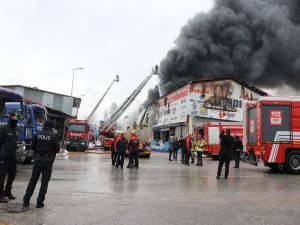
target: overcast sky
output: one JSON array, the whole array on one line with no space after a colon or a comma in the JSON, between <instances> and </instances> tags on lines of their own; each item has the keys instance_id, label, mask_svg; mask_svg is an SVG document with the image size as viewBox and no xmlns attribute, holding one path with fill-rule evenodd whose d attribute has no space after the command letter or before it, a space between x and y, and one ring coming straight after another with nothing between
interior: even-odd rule
<instances>
[{"instance_id":1,"label":"overcast sky","mask_svg":"<svg viewBox=\"0 0 300 225\"><path fill-rule=\"evenodd\" d=\"M104 110L111 106L112 101L116 101L119 105L150 72L152 67L160 62L167 52L171 48L183 25L198 12L211 10L214 0L187 0L183 1L175 0L69 0L10 0L1 2L0 13L0 84L19 84L38 88L69 95L71 91L72 69L76 67L84 67L84 70L76 70L75 76L73 96L84 95L79 113L81 118L85 118L90 112L115 76L116 74L120 75L121 82L114 85L97 112L96 119L102 119L104 115ZM153 78L135 104L142 102L148 89L156 84L157 80Z\"/></svg>"}]
</instances>

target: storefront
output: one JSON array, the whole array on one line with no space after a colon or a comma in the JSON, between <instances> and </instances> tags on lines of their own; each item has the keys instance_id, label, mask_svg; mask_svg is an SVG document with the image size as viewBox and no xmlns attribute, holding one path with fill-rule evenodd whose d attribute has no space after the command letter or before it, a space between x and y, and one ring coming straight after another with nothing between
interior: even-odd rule
<instances>
[{"instance_id":1,"label":"storefront","mask_svg":"<svg viewBox=\"0 0 300 225\"><path fill-rule=\"evenodd\" d=\"M222 79L211 79L191 82L183 87L158 99L158 111L155 125L153 126L154 138L156 140L160 140L167 141L171 135L176 137L185 136L190 133L194 133L195 129L205 122L222 122L226 121L231 122L242 122L244 119L246 103L250 102L254 102L261 96L267 95L267 93L245 82L235 78L226 78Z\"/></svg>"}]
</instances>

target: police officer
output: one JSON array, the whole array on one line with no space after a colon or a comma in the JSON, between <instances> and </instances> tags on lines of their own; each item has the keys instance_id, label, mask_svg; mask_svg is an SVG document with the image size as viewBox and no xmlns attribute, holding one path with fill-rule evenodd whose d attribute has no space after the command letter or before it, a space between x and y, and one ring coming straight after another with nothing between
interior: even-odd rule
<instances>
[{"instance_id":1,"label":"police officer","mask_svg":"<svg viewBox=\"0 0 300 225\"><path fill-rule=\"evenodd\" d=\"M131 137L129 141L129 145L128 148L130 153L129 164L128 168L131 168L136 167L138 170L139 166L139 138L135 135L135 131L132 131L132 133Z\"/></svg>"},{"instance_id":2,"label":"police officer","mask_svg":"<svg viewBox=\"0 0 300 225\"><path fill-rule=\"evenodd\" d=\"M18 136L17 129L18 115L14 113L10 115L9 121L6 127L0 129L0 203L7 203L8 201L7 197L10 199L15 199L11 192L13 182L15 178L16 172L16 155ZM4 191L4 186L6 175L7 177L6 185Z\"/></svg>"},{"instance_id":3,"label":"police officer","mask_svg":"<svg viewBox=\"0 0 300 225\"><path fill-rule=\"evenodd\" d=\"M241 140L240 139L238 135L235 135L234 144L234 148L235 160L235 164L234 168L239 168L240 156L241 153L243 149L243 145Z\"/></svg>"},{"instance_id":4,"label":"police officer","mask_svg":"<svg viewBox=\"0 0 300 225\"><path fill-rule=\"evenodd\" d=\"M225 162L225 179L227 179L228 178L230 161L231 159L231 154L233 149L234 143L234 139L230 134L230 129L226 129L226 135L224 131L222 131L222 132L219 137L220 137L221 141L221 147L219 157L219 162L217 176L216 178L219 179L221 174L222 168Z\"/></svg>"},{"instance_id":5,"label":"police officer","mask_svg":"<svg viewBox=\"0 0 300 225\"><path fill-rule=\"evenodd\" d=\"M116 146L115 144L117 151L116 168L117 170L119 166L123 169L125 157L127 146L128 142L127 144L126 136L125 138L126 133L124 132L121 137L116 140Z\"/></svg>"},{"instance_id":6,"label":"police officer","mask_svg":"<svg viewBox=\"0 0 300 225\"><path fill-rule=\"evenodd\" d=\"M44 125L43 130L37 133L33 138L31 147L35 155L32 173L30 181L27 188L26 193L23 198L23 204L25 208L29 206L30 199L34 191L36 185L39 178L40 174L42 174L40 191L37 199L37 203L36 208L40 208L44 207L45 196L47 192L48 184L50 180L52 172L52 166L54 162L56 155L60 150L58 139L57 135L53 133L52 129L54 128L54 124L50 121L46 121Z\"/></svg>"}]
</instances>

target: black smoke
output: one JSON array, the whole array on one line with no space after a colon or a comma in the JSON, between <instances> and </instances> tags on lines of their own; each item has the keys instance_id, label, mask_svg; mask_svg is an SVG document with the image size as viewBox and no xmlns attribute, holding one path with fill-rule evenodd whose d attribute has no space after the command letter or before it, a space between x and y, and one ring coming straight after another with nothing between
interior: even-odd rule
<instances>
[{"instance_id":1,"label":"black smoke","mask_svg":"<svg viewBox=\"0 0 300 225\"><path fill-rule=\"evenodd\" d=\"M192 80L230 76L235 76L260 87L276 88L282 85L287 85L296 88L300 86L300 0L216 0L214 8L209 13L199 13L193 18L182 28L181 33L175 42L176 47L168 52L166 57L160 62L160 83L165 92L171 91ZM158 94L153 90L149 95L149 99L157 98Z\"/></svg>"}]
</instances>

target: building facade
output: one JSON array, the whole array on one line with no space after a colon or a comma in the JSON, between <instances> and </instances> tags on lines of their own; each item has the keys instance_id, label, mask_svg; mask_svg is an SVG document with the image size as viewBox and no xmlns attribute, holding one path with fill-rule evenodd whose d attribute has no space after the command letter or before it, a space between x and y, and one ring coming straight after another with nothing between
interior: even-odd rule
<instances>
[{"instance_id":1,"label":"building facade","mask_svg":"<svg viewBox=\"0 0 300 225\"><path fill-rule=\"evenodd\" d=\"M160 98L157 105L155 123L153 127L154 134L153 136L155 140L161 140L165 141L169 139L169 136L181 137L194 132L195 128L206 122L226 122L243 122L245 114L246 102L255 102L259 96L268 95L265 92L237 78L225 78L223 79L210 79L198 81L193 81L179 89Z\"/></svg>"}]
</instances>

